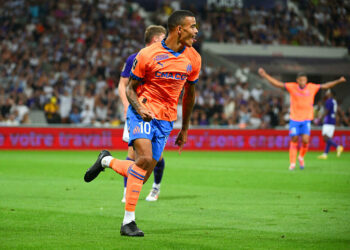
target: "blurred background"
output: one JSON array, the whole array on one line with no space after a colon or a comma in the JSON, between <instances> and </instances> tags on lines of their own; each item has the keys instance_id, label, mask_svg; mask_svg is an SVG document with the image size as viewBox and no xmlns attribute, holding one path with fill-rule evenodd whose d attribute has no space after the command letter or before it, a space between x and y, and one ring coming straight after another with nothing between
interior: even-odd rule
<instances>
[{"instance_id":1,"label":"blurred background","mask_svg":"<svg viewBox=\"0 0 350 250\"><path fill-rule=\"evenodd\" d=\"M143 36L146 27L151 24L166 25L167 18L174 10L188 9L195 13L199 29L198 41L195 47L201 54L203 62L201 74L196 90L196 102L191 121L192 126L207 126L239 129L252 128L286 128L289 120L289 100L287 92L272 87L257 75L257 69L262 66L269 73L285 82L294 81L298 72L307 72L310 82L322 83L345 76L348 81L333 88L338 102L337 126L350 127L350 99L346 98L350 90L350 1L328 0L295 1L291 0L193 0L189 1L141 0L136 1L110 0L66 0L36 1L14 0L0 2L0 125L4 126L60 124L88 127L120 127L124 124L123 107L117 91L120 74L126 58L144 47ZM320 91L316 97L314 126L321 125L324 92ZM178 117L181 121L181 110Z\"/></svg>"}]
</instances>

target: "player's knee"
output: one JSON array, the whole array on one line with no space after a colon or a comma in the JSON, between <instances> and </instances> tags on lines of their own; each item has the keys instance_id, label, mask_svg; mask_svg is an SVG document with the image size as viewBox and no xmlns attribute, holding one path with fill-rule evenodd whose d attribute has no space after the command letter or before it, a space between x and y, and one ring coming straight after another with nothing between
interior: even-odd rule
<instances>
[{"instance_id":1,"label":"player's knee","mask_svg":"<svg viewBox=\"0 0 350 250\"><path fill-rule=\"evenodd\" d=\"M136 163L136 165L145 170L149 169L151 167L152 163L152 155L151 157L149 156L142 156L138 157L135 163Z\"/></svg>"},{"instance_id":2,"label":"player's knee","mask_svg":"<svg viewBox=\"0 0 350 250\"><path fill-rule=\"evenodd\" d=\"M293 136L291 139L292 142L297 142L298 140L298 136Z\"/></svg>"},{"instance_id":3,"label":"player's knee","mask_svg":"<svg viewBox=\"0 0 350 250\"><path fill-rule=\"evenodd\" d=\"M303 139L302 141L303 145L307 145L309 143L309 139Z\"/></svg>"}]
</instances>

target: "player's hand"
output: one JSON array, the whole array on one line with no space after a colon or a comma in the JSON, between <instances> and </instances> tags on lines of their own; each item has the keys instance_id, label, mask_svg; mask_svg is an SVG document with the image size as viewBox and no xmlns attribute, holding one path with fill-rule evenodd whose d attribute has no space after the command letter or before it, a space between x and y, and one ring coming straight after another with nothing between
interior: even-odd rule
<instances>
[{"instance_id":1,"label":"player's hand","mask_svg":"<svg viewBox=\"0 0 350 250\"><path fill-rule=\"evenodd\" d=\"M346 78L342 76L342 77L339 78L339 81L342 82L346 82Z\"/></svg>"},{"instance_id":2,"label":"player's hand","mask_svg":"<svg viewBox=\"0 0 350 250\"><path fill-rule=\"evenodd\" d=\"M258 72L260 75L260 76L264 77L266 75L266 71L262 68L260 68L259 67Z\"/></svg>"},{"instance_id":3,"label":"player's hand","mask_svg":"<svg viewBox=\"0 0 350 250\"><path fill-rule=\"evenodd\" d=\"M141 107L138 113L139 113L139 114L142 118L144 121L148 122L152 120L154 117L155 119L155 115L151 110Z\"/></svg>"},{"instance_id":4,"label":"player's hand","mask_svg":"<svg viewBox=\"0 0 350 250\"><path fill-rule=\"evenodd\" d=\"M180 130L180 131L177 136L175 143L175 145L178 145L179 147L179 154L181 154L183 147L183 146L187 141L187 130Z\"/></svg>"}]
</instances>

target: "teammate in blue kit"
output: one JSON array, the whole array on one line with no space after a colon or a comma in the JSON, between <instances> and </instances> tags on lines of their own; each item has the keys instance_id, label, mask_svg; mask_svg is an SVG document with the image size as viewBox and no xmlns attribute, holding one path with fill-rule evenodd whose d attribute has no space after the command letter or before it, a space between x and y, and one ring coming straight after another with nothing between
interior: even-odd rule
<instances>
[{"instance_id":1,"label":"teammate in blue kit","mask_svg":"<svg viewBox=\"0 0 350 250\"><path fill-rule=\"evenodd\" d=\"M326 93L327 101L326 99L325 106L325 111L323 116L324 118L323 119L322 134L324 142L326 142L326 146L323 154L318 156L319 159L327 159L328 155L329 152L332 146L336 148L337 154L339 158L344 149L343 146L336 144L332 139L335 129L336 120L337 104L336 100L334 99L332 91L329 88Z\"/></svg>"},{"instance_id":2,"label":"teammate in blue kit","mask_svg":"<svg viewBox=\"0 0 350 250\"><path fill-rule=\"evenodd\" d=\"M118 87L118 91L124 107L124 117L125 119L129 104L127 99L125 91L130 75L134 60L137 54L136 52L128 57L122 71ZM160 191L160 186L163 175L165 164L164 159L165 158L161 157L153 171L154 175L154 182L151 190L149 194L146 198L147 201L157 201ZM146 28L144 37L146 46L147 47L154 43L162 41L165 37L166 33L166 30L163 26L151 25ZM126 121L125 124L123 134L123 141L129 143L129 130ZM128 146L128 151L127 160L135 160L135 153L132 146ZM127 177L124 177L124 194L122 200L123 203L125 203L125 199L127 182Z\"/></svg>"}]
</instances>

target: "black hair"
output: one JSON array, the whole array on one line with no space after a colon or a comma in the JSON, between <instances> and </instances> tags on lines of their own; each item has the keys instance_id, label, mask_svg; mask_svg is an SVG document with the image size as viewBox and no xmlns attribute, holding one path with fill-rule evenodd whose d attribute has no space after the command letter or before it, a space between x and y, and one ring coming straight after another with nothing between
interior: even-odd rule
<instances>
[{"instance_id":1,"label":"black hair","mask_svg":"<svg viewBox=\"0 0 350 250\"><path fill-rule=\"evenodd\" d=\"M307 74L304 72L300 72L297 74L297 78L304 76L307 77Z\"/></svg>"},{"instance_id":2,"label":"black hair","mask_svg":"<svg viewBox=\"0 0 350 250\"><path fill-rule=\"evenodd\" d=\"M190 17L195 17L195 16L191 11L185 10L177 10L172 13L168 19L167 25L168 31L172 31L174 29L179 25L182 25L183 21L183 19L189 16Z\"/></svg>"}]
</instances>

